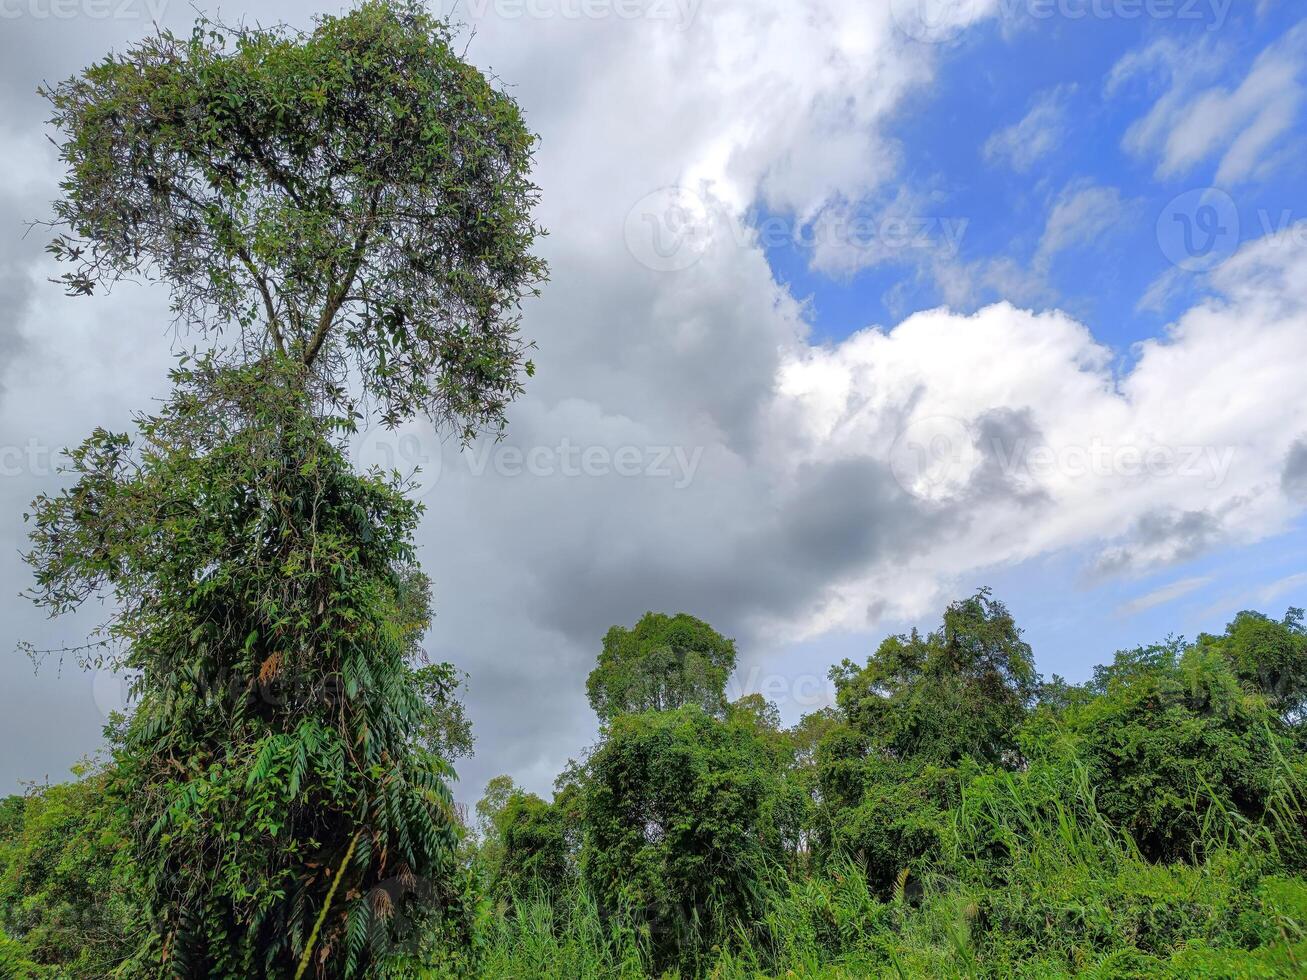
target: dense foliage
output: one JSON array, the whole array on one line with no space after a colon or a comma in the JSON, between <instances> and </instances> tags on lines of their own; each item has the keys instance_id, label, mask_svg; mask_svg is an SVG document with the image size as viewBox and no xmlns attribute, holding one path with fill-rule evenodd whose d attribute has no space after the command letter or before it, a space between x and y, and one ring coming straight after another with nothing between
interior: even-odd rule
<instances>
[{"instance_id":1,"label":"dense foliage","mask_svg":"<svg viewBox=\"0 0 1307 980\"><path fill-rule=\"evenodd\" d=\"M231 352L243 362L274 353L308 364L336 395L350 367L390 424L422 411L470 436L479 427L501 427L506 404L520 391L525 349L517 330L519 301L534 291L545 270L529 250L540 232L530 217L537 193L529 178L534 138L523 124L517 105L453 51L447 27L410 0L371 1L340 17L322 17L312 33L200 22L189 39L162 32L47 90L68 171L56 210L51 251L73 267L63 278L70 293L85 294L125 276L143 274L167 283L180 326L215 336L239 326Z\"/></svg>"},{"instance_id":2,"label":"dense foliage","mask_svg":"<svg viewBox=\"0 0 1307 980\"><path fill-rule=\"evenodd\" d=\"M436 876L455 850L446 762L417 742L437 721L407 668L428 621L427 582L414 567L411 535L419 509L380 476L354 475L330 434L341 422L312 415L294 370L218 369L206 362L174 374L177 394L158 416L138 418L139 450L124 437L100 431L70 455L77 482L56 497L37 500L32 532L37 601L60 611L107 591L119 611L106 630L120 666L134 673L138 702L118 755L115 778L130 812L136 858L146 866L148 907L161 925L168 957L187 973L274 974L290 971L316 935L320 957L339 956L350 974L389 938L386 924L399 897L388 882Z\"/></svg>"},{"instance_id":3,"label":"dense foliage","mask_svg":"<svg viewBox=\"0 0 1307 980\"><path fill-rule=\"evenodd\" d=\"M759 880L779 857L776 836L767 825L766 804L774 771L764 746L750 726L716 720L694 705L678 709L629 715L615 719L587 766L582 813L585 836L580 858L581 869L602 911L620 915L650 932L655 954L665 963L679 958L692 967L700 950L722 940L735 918L747 921L760 912Z\"/></svg>"},{"instance_id":4,"label":"dense foliage","mask_svg":"<svg viewBox=\"0 0 1307 980\"><path fill-rule=\"evenodd\" d=\"M400 917L412 935L367 967L370 975L396 977L624 977L683 976L1284 977L1301 975L1307 956L1307 743L1297 690L1285 678L1302 676L1307 640L1297 610L1280 620L1244 612L1223 633L1122 652L1084 684L1039 680L1019 631L1003 606L985 591L951 606L939 631L888 638L862 666L836 667L837 704L784 729L776 709L754 694L712 713L696 703L612 715L592 749L560 775L552 801L496 777L441 880L437 903ZM128 827L112 814L112 780L98 772L68 787L53 787L4 806L1 885L12 962L59 963L67 976L95 976L92 960L59 950L84 928L91 957L117 956L131 973L133 951L150 942L142 930L90 944L141 902L132 866L112 857L125 852ZM101 908L86 889L60 885L60 874L80 874L117 899Z\"/></svg>"},{"instance_id":5,"label":"dense foliage","mask_svg":"<svg viewBox=\"0 0 1307 980\"><path fill-rule=\"evenodd\" d=\"M1297 682L1307 664L1307 638L1296 610L1280 621L1244 612L1224 634L1123 652L1082 685L1041 681L1019 630L1004 606L984 591L950 606L938 631L889 637L862 666L846 662L833 670L838 704L782 729L775 709L754 694L716 716L693 704L614 715L583 762L564 773L552 805L497 779L484 811L516 817L485 822L468 866L486 895L467 945L433 943L404 969L412 976L687 976L1288 977L1307 968L1307 810L1307 758ZM495 874L490 866L524 868L536 860L541 876Z\"/></svg>"},{"instance_id":6,"label":"dense foliage","mask_svg":"<svg viewBox=\"0 0 1307 980\"><path fill-rule=\"evenodd\" d=\"M646 710L668 710L692 703L711 713L720 713L725 707L724 688L737 660L733 642L721 636L707 624L684 613L673 616L649 612L631 629L615 625L606 634L597 664L586 682L591 706L603 721Z\"/></svg>"},{"instance_id":7,"label":"dense foliage","mask_svg":"<svg viewBox=\"0 0 1307 980\"><path fill-rule=\"evenodd\" d=\"M0 935L22 936L22 943L13 943L12 957L32 963L62 963L69 976L103 976L126 961L147 959L155 941L139 914L143 897L129 842L126 820L108 792L111 773L97 762L77 766L77 781L38 789L0 802ZM4 977L5 949L0 941L0 977Z\"/></svg>"}]
</instances>

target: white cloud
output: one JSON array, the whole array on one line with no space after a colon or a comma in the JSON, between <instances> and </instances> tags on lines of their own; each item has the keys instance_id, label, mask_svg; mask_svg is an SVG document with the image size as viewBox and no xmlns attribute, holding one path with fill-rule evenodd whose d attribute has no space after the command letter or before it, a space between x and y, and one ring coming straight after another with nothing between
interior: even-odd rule
<instances>
[{"instance_id":1,"label":"white cloud","mask_svg":"<svg viewBox=\"0 0 1307 980\"><path fill-rule=\"evenodd\" d=\"M1065 136L1069 98L1075 86L1060 86L1042 93L1035 98L1027 114L1018 122L994 132L985 143L983 153L986 159L995 163L1005 162L1019 173L1029 172L1035 164L1058 148Z\"/></svg>"},{"instance_id":2,"label":"white cloud","mask_svg":"<svg viewBox=\"0 0 1307 980\"><path fill-rule=\"evenodd\" d=\"M1161 178L1181 177L1213 157L1219 158L1214 181L1226 185L1260 177L1282 161L1276 146L1299 117L1304 95L1302 75L1307 56L1307 24L1301 24L1259 53L1245 77L1234 87L1214 83L1230 56L1205 39L1187 46L1166 37L1121 59L1110 72L1105 90L1111 95L1137 76L1163 80L1165 88L1148 113L1128 128L1122 146L1136 157L1157 157L1156 173Z\"/></svg>"},{"instance_id":3,"label":"white cloud","mask_svg":"<svg viewBox=\"0 0 1307 980\"><path fill-rule=\"evenodd\" d=\"M906 567L871 560L859 573L831 583L830 594L808 624L812 630L854 625L866 595L892 593L891 580L909 585L894 596L902 615L920 613L914 602L960 573L1088 544L1101 547L1100 573L1129 573L1187 559L1220 542L1256 539L1283 529L1297 508L1280 490L1280 470L1291 440L1307 425L1307 407L1285 397L1307 348L1307 247L1270 238L1247 246L1212 278L1218 297L1185 313L1165 338L1140 344L1134 369L1117 379L1110 370L1112 355L1081 325L1060 313L1034 314L1000 303L966 318L940 310L916 314L889 332L869 329L832 348L802 350L785 359L773 412L784 458L809 463L863 457L895 463L904 435L915 436L926 462L918 474L935 518L949 532L923 544Z\"/></svg>"},{"instance_id":4,"label":"white cloud","mask_svg":"<svg viewBox=\"0 0 1307 980\"><path fill-rule=\"evenodd\" d=\"M1100 186L1084 180L1074 182L1065 187L1051 207L1035 258L1036 267L1046 270L1054 256L1065 249L1092 244L1101 241L1108 232L1120 225L1126 216L1127 207L1117 188Z\"/></svg>"},{"instance_id":5,"label":"white cloud","mask_svg":"<svg viewBox=\"0 0 1307 980\"><path fill-rule=\"evenodd\" d=\"M1183 597L1207 585L1213 580L1211 576L1202 576L1178 580L1142 595L1122 605L1117 611L1119 615L1132 616Z\"/></svg>"}]
</instances>

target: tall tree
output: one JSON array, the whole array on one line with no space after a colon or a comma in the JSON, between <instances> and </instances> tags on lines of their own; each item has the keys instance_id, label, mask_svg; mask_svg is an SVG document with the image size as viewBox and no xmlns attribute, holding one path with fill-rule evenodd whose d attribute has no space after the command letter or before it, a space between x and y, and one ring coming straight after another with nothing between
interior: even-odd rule
<instances>
[{"instance_id":1,"label":"tall tree","mask_svg":"<svg viewBox=\"0 0 1307 980\"><path fill-rule=\"evenodd\" d=\"M755 717L742 710L718 720L691 703L675 710L622 715L615 718L587 763L581 800L581 871L606 915L625 916L650 935L655 973L678 966L685 977L703 975L711 948L759 922L765 875L785 858L774 820L779 778L778 756L759 731Z\"/></svg>"},{"instance_id":2,"label":"tall tree","mask_svg":"<svg viewBox=\"0 0 1307 980\"><path fill-rule=\"evenodd\" d=\"M706 623L682 612L674 616L647 612L631 630L614 625L605 636L597 665L587 679L587 690L591 706L605 723L622 714L654 710L669 710L693 703L713 715L721 715L726 709L725 686L736 663L735 642L722 636Z\"/></svg>"},{"instance_id":3,"label":"tall tree","mask_svg":"<svg viewBox=\"0 0 1307 980\"><path fill-rule=\"evenodd\" d=\"M165 957L183 975L352 975L374 960L409 916L396 913L449 865L455 836L444 755L466 752L470 739L445 672L409 668L429 616L428 583L415 566L411 539L420 509L381 476L353 474L340 445L357 421L356 396L376 404L386 425L422 412L467 440L483 429L498 430L531 365L518 332L519 304L542 280L529 170L534 141L514 101L452 51L449 30L413 0L369 0L342 17L322 17L312 31L232 27L201 19L188 40L163 32L47 90L68 172L55 208L52 254L72 266L62 279L73 295L135 275L166 283L179 329L207 337L214 351L174 373L175 396L158 415L139 418L140 442L100 430L71 454L76 486L33 507L34 599L57 613L107 594L119 610L105 631L120 665L136 671L139 703L115 772L117 791L130 803L133 836Z\"/></svg>"}]
</instances>

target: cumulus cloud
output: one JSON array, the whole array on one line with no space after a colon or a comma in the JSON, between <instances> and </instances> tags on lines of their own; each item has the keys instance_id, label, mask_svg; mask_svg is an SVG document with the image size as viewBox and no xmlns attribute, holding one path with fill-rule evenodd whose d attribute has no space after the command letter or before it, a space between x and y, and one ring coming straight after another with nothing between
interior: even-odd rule
<instances>
[{"instance_id":1,"label":"cumulus cloud","mask_svg":"<svg viewBox=\"0 0 1307 980\"><path fill-rule=\"evenodd\" d=\"M1291 359L1307 352L1297 331L1304 325L1304 291L1293 270L1307 269L1307 252L1270 240L1250 245L1213 279L1220 296L1186 313L1163 338L1140 345L1135 367L1122 377L1112 375L1110 352L1095 342L1086 327L1059 313L1036 314L998 303L967 318L939 310L914 315L890 331L868 330L832 348L800 351L783 364L777 402L773 406L793 457L811 459L861 457L904 461L907 487L950 530L916 553L910 567L921 576L922 593L899 592L900 613L914 614L913 602L958 571L1098 542L1101 554L1087 571L1095 575L1133 573L1195 557L1223 540L1256 538L1283 528L1294 511L1279 491L1280 466L1304 409L1275 394L1291 382ZM891 569L873 564L830 588L849 605L826 602L810 624L817 629L837 626L839 608L852 618L860 586L873 591ZM1004 437L992 432L996 412L1008 420ZM1000 461L1003 480L994 479L993 460ZM1245 384L1253 376L1272 384Z\"/></svg>"}]
</instances>

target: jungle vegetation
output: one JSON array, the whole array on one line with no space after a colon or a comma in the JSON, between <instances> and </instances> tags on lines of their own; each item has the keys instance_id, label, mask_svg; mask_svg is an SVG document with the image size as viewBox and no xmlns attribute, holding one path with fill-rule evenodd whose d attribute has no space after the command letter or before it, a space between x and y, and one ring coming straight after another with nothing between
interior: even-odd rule
<instances>
[{"instance_id":1,"label":"jungle vegetation","mask_svg":"<svg viewBox=\"0 0 1307 980\"><path fill-rule=\"evenodd\" d=\"M833 666L834 703L785 726L777 706L756 695L728 701L736 644L693 615L654 612L596 638L596 664L585 685L600 733L559 776L548 798L496 777L468 821L451 804L453 766L475 748L455 668L423 658L432 600L413 545L420 512L400 474L355 471L344 446L363 421L394 425L422 414L465 441L498 433L532 369L519 311L542 283L530 134L513 99L454 52L448 27L412 0L370 0L305 32L200 21L189 38L159 33L45 90L67 175L49 227L68 293L88 297L124 278L150 279L169 291L178 334L196 341L177 361L170 396L123 433L98 429L68 454L69 485L30 507L31 599L56 616L101 599L112 614L75 655L132 676L132 709L106 726L106 750L59 783L0 800L0 977L118 977L1282 977L1307 975L1307 636L1301 614L1240 613L1224 632L1117 653L1084 684L1044 678L1008 609L985 589L947 606L936 629L887 637L865 660Z\"/></svg>"}]
</instances>

